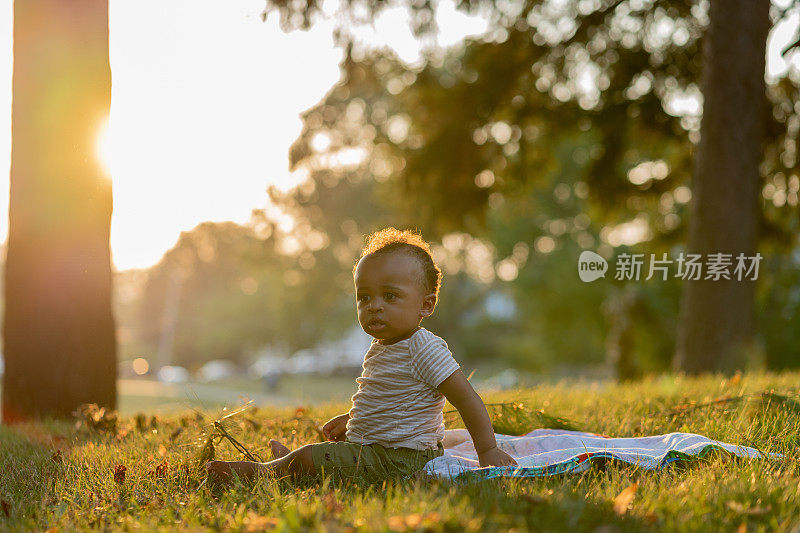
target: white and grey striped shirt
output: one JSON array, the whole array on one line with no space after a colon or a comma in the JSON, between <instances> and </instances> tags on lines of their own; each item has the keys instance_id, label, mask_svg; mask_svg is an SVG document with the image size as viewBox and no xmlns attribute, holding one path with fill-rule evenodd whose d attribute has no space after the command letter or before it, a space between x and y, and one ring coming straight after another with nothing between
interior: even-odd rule
<instances>
[{"instance_id":1,"label":"white and grey striped shirt","mask_svg":"<svg viewBox=\"0 0 800 533\"><path fill-rule=\"evenodd\" d=\"M374 340L364 358L362 374L357 380L360 388L352 398L353 404L347 426L346 437L348 441L365 444L378 444L391 448L435 449L444 436L444 428L442 411L446 398L435 388L459 368L444 340L422 327L409 338L390 345L383 345Z\"/></svg>"}]
</instances>

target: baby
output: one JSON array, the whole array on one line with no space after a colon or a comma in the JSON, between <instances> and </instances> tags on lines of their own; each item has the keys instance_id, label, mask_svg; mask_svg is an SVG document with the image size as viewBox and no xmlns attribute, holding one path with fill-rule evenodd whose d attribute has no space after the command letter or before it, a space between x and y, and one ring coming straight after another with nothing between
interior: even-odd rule
<instances>
[{"instance_id":1,"label":"baby","mask_svg":"<svg viewBox=\"0 0 800 533\"><path fill-rule=\"evenodd\" d=\"M493 429L485 406L463 374L444 341L419 325L422 319L433 314L437 301L441 272L432 259L428 244L416 233L388 228L371 235L354 270L357 311L360 326L374 339L364 358L362 374L357 380L359 386L349 412L333 418L324 425L323 432L329 442L306 445L293 451L273 439L270 444L275 459L267 463L212 461L206 465L209 475L223 480L234 473L246 479L258 474L285 476L330 474L373 481L394 477L406 477L422 469L427 462L443 453L444 428L442 410L446 399L457 408L473 440L481 466L503 466L516 464L513 458L497 448Z\"/></svg>"}]
</instances>

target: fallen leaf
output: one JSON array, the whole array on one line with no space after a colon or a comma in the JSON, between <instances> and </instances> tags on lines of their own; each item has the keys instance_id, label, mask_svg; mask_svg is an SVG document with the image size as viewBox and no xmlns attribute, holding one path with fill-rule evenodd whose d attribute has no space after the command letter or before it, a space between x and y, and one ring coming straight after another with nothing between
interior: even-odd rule
<instances>
[{"instance_id":1,"label":"fallen leaf","mask_svg":"<svg viewBox=\"0 0 800 533\"><path fill-rule=\"evenodd\" d=\"M262 531L268 529L272 529L276 527L280 521L278 518L259 515L255 512L251 510L248 513L243 522L246 531L253 532Z\"/></svg>"},{"instance_id":2,"label":"fallen leaf","mask_svg":"<svg viewBox=\"0 0 800 533\"><path fill-rule=\"evenodd\" d=\"M387 521L387 525L391 530L396 531L405 531L406 527L405 524L405 520L403 516L395 515L389 517Z\"/></svg>"},{"instance_id":3,"label":"fallen leaf","mask_svg":"<svg viewBox=\"0 0 800 533\"><path fill-rule=\"evenodd\" d=\"M405 523L407 527L416 529L422 522L422 516L418 513L413 513L406 516L405 519Z\"/></svg>"},{"instance_id":4,"label":"fallen leaf","mask_svg":"<svg viewBox=\"0 0 800 533\"><path fill-rule=\"evenodd\" d=\"M635 497L638 486L638 483L633 483L623 490L614 498L613 509L618 516L622 516L626 514Z\"/></svg>"},{"instance_id":5,"label":"fallen leaf","mask_svg":"<svg viewBox=\"0 0 800 533\"><path fill-rule=\"evenodd\" d=\"M124 465L118 464L114 470L114 480L119 484L123 484L125 480L126 470L128 469Z\"/></svg>"},{"instance_id":6,"label":"fallen leaf","mask_svg":"<svg viewBox=\"0 0 800 533\"><path fill-rule=\"evenodd\" d=\"M158 465L157 466L154 473L154 476L158 478L163 477L165 476L168 470L168 466L169 466L167 461L164 461Z\"/></svg>"},{"instance_id":7,"label":"fallen leaf","mask_svg":"<svg viewBox=\"0 0 800 533\"><path fill-rule=\"evenodd\" d=\"M166 445L165 447L164 444L159 444L158 450L158 454L162 457L164 457L166 455L167 451Z\"/></svg>"},{"instance_id":8,"label":"fallen leaf","mask_svg":"<svg viewBox=\"0 0 800 533\"><path fill-rule=\"evenodd\" d=\"M335 492L332 490L323 497L323 502L328 512L334 514L338 514L344 509L344 505L337 501Z\"/></svg>"},{"instance_id":9,"label":"fallen leaf","mask_svg":"<svg viewBox=\"0 0 800 533\"><path fill-rule=\"evenodd\" d=\"M441 519L441 515L437 512L428 512L430 513L426 513L425 517L424 517L427 522L438 523Z\"/></svg>"},{"instance_id":10,"label":"fallen leaf","mask_svg":"<svg viewBox=\"0 0 800 533\"><path fill-rule=\"evenodd\" d=\"M6 518L10 518L11 505L5 500L0 500L0 508L2 508L2 511Z\"/></svg>"}]
</instances>

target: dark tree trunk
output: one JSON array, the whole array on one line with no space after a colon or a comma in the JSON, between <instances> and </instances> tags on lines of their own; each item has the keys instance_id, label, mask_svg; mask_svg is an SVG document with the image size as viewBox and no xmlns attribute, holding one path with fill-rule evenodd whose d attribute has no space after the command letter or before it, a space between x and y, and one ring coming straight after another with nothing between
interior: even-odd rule
<instances>
[{"instance_id":1,"label":"dark tree trunk","mask_svg":"<svg viewBox=\"0 0 800 533\"><path fill-rule=\"evenodd\" d=\"M692 192L693 196L687 252L703 254L704 262L711 253L727 253L737 255L753 256L756 250L759 167L764 130L765 96L765 53L769 22L769 0L710 0L710 23L704 38L702 89L704 100L700 142L696 153ZM737 281L733 275L730 281L685 281L679 319L674 368L691 373L710 371L729 372L746 367L754 336L754 281Z\"/></svg>"},{"instance_id":2,"label":"dark tree trunk","mask_svg":"<svg viewBox=\"0 0 800 533\"><path fill-rule=\"evenodd\" d=\"M14 58L12 120L12 149L8 247L6 267L4 337L5 367L2 410L4 423L35 417L68 415L81 403L92 402L112 408L116 405L116 354L115 329L111 305L111 273L109 238L112 202L110 177L97 158L97 137L110 109L111 79L108 50L108 0L16 0L14 6Z\"/></svg>"}]
</instances>

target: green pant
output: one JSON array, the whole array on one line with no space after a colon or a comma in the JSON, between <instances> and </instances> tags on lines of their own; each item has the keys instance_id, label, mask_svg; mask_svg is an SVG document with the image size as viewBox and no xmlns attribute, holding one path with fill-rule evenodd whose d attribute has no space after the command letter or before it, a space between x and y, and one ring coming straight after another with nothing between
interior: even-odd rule
<instances>
[{"instance_id":1,"label":"green pant","mask_svg":"<svg viewBox=\"0 0 800 533\"><path fill-rule=\"evenodd\" d=\"M361 480L369 482L379 482L383 480L406 478L423 469L426 463L432 459L443 455L443 448L440 442L437 449L418 450L407 448L389 448L376 444L363 445L351 442L327 442L312 444L312 455L317 475L332 475L337 478Z\"/></svg>"}]
</instances>

